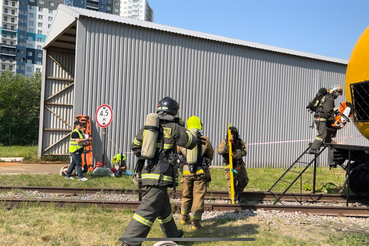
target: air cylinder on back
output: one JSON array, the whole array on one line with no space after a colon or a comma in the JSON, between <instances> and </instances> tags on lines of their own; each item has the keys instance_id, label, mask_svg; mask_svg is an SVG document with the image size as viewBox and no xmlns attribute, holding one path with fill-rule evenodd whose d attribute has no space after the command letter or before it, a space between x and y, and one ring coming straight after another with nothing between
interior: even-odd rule
<instances>
[{"instance_id":1,"label":"air cylinder on back","mask_svg":"<svg viewBox=\"0 0 369 246\"><path fill-rule=\"evenodd\" d=\"M198 145L197 145L192 149L187 149L187 162L189 165L194 164L197 162L198 154ZM197 136L197 129L193 128L189 129L189 130L193 136Z\"/></svg>"},{"instance_id":2,"label":"air cylinder on back","mask_svg":"<svg viewBox=\"0 0 369 246\"><path fill-rule=\"evenodd\" d=\"M143 142L141 152L141 156L145 158L146 159L150 159L154 158L156 151L157 142L159 131L159 116L155 113L151 113L146 116L146 117L143 136Z\"/></svg>"}]
</instances>

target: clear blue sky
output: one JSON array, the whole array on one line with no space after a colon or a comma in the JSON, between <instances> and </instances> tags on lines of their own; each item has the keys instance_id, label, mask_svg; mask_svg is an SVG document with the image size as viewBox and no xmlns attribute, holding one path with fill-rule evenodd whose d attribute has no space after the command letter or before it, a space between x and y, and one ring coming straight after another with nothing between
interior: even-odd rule
<instances>
[{"instance_id":1,"label":"clear blue sky","mask_svg":"<svg viewBox=\"0 0 369 246\"><path fill-rule=\"evenodd\" d=\"M221 0L147 0L154 11L154 22L170 26L233 38L299 51L348 60L355 44L362 33L369 25L369 0Z\"/></svg>"}]
</instances>

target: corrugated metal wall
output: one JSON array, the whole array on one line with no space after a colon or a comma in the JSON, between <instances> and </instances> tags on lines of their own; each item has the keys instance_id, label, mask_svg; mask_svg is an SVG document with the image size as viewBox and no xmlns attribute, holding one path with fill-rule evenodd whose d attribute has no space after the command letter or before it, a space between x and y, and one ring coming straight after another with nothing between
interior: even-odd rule
<instances>
[{"instance_id":1,"label":"corrugated metal wall","mask_svg":"<svg viewBox=\"0 0 369 246\"><path fill-rule=\"evenodd\" d=\"M134 164L135 159L130 150L130 145L136 133L144 123L146 114L155 112L158 101L165 96L169 96L180 102L179 116L185 120L192 115L200 117L203 123L204 134L208 136L215 147L225 138L228 122L237 127L242 138L248 145L248 154L245 160L248 167L288 167L308 145L310 139L315 137L316 131L309 128L313 117L304 108L321 86L328 87L335 84L344 85L346 65L224 43L217 42L176 34L90 18L80 17L77 26L74 114L89 114L93 121L94 159L100 162L102 149L102 129L95 125L95 113L100 104L110 104L114 113L112 122L107 129L107 157L109 163L112 156L120 151L126 152L130 169ZM360 135L352 124L337 134L339 136L355 136ZM366 139L359 137L340 140L357 144L364 144ZM216 153L213 165L221 165L221 158ZM335 101L344 101L344 96ZM326 155L321 159L326 164Z\"/></svg>"}]
</instances>

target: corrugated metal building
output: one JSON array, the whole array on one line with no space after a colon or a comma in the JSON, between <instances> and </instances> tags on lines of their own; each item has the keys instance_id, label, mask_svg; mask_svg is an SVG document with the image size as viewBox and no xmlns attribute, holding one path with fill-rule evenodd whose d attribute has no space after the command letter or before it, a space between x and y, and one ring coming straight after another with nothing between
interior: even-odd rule
<instances>
[{"instance_id":1,"label":"corrugated metal building","mask_svg":"<svg viewBox=\"0 0 369 246\"><path fill-rule=\"evenodd\" d=\"M198 116L203 120L204 132L216 147L225 137L228 122L237 127L241 136L248 145L248 155L245 159L248 167L287 167L294 161L316 135L316 131L309 128L313 117L304 108L321 86L327 87L337 84L344 85L347 61L203 33L152 23L134 20L113 15L60 5L44 47L43 75L39 141L39 155L68 155L69 134L76 115L89 115L92 119L94 161L101 161L103 130L95 123L95 112L101 104L109 104L113 111L113 120L107 129L106 156L109 164L113 155L119 152L127 152L129 168L133 167L135 159L130 150L130 145L136 133L143 124L148 113L155 112L158 101L165 96L170 96L180 103L180 117L186 119L192 115ZM352 124L338 132L338 137L345 136L340 141L356 144L362 144L368 141L361 136ZM216 155L213 165L221 165L221 157ZM326 155L321 159L326 163ZM344 101L344 96L337 100Z\"/></svg>"}]
</instances>

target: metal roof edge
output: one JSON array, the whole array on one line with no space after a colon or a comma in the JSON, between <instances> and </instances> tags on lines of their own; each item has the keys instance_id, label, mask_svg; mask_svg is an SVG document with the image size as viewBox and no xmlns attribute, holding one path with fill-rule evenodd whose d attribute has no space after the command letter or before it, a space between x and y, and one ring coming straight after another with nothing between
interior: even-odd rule
<instances>
[{"instance_id":1,"label":"metal roof edge","mask_svg":"<svg viewBox=\"0 0 369 246\"><path fill-rule=\"evenodd\" d=\"M196 31L175 27L165 25L146 21L142 21L124 17L107 13L100 12L86 9L58 4L60 9L69 13L75 12L73 13L78 17L82 16L104 20L109 21L121 23L157 30L190 36L214 41L232 44L265 50L280 53L304 57L307 58L332 62L347 65L349 61L343 59L335 58L304 52L273 46L232 38L211 34Z\"/></svg>"}]
</instances>

